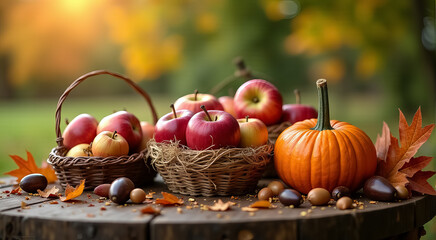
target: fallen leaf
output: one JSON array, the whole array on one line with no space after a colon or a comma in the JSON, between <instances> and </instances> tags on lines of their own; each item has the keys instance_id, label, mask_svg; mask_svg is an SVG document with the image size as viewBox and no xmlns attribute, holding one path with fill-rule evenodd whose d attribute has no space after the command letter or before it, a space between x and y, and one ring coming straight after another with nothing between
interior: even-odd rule
<instances>
[{"instance_id":1,"label":"fallen leaf","mask_svg":"<svg viewBox=\"0 0 436 240\"><path fill-rule=\"evenodd\" d=\"M58 197L57 194L59 191L59 190L56 186L52 186L54 187L46 189L43 191L39 190L39 189L37 190L40 196L44 198L49 198L49 197L53 198L54 197Z\"/></svg>"},{"instance_id":2,"label":"fallen leaf","mask_svg":"<svg viewBox=\"0 0 436 240\"><path fill-rule=\"evenodd\" d=\"M401 172L406 174L407 177L413 177L416 173L424 168L431 162L432 158L433 157L422 156L415 158L411 158L411 160L403 166L400 170Z\"/></svg>"},{"instance_id":3,"label":"fallen leaf","mask_svg":"<svg viewBox=\"0 0 436 240\"><path fill-rule=\"evenodd\" d=\"M155 208L150 205L147 206L141 209L141 213L144 214L159 215L160 215L161 211L160 209Z\"/></svg>"},{"instance_id":4,"label":"fallen leaf","mask_svg":"<svg viewBox=\"0 0 436 240\"><path fill-rule=\"evenodd\" d=\"M212 206L208 206L208 209L212 211L225 211L229 210L232 205L234 205L234 203L229 201L225 203L220 199Z\"/></svg>"},{"instance_id":5,"label":"fallen leaf","mask_svg":"<svg viewBox=\"0 0 436 240\"><path fill-rule=\"evenodd\" d=\"M156 205L157 204L166 205L176 205L174 204L182 205L184 203L183 199L180 199L173 195L169 193L163 192L162 191L163 199L158 198L158 199L155 200Z\"/></svg>"},{"instance_id":6,"label":"fallen leaf","mask_svg":"<svg viewBox=\"0 0 436 240\"><path fill-rule=\"evenodd\" d=\"M400 115L399 120L399 126L400 142L391 134L387 124L384 123L382 136L378 136L376 143L376 147L378 160L378 164L376 174L377 175L387 178L394 186L399 185L406 186L409 182L410 177L408 177L413 171L417 172L416 169L410 169L409 167L413 165L415 168L422 165L414 163L424 159L412 160L414 161L410 166L405 164L410 162L418 150L429 138L434 127L433 123L422 128L422 122L421 109L419 108L415 114L411 124L409 126L402 112L399 110ZM405 172L399 171L406 165L407 169ZM386 152L386 145L390 142L390 143ZM389 135L390 141L386 139Z\"/></svg>"},{"instance_id":7,"label":"fallen leaf","mask_svg":"<svg viewBox=\"0 0 436 240\"><path fill-rule=\"evenodd\" d=\"M433 176L436 172L432 171L419 171L411 178L409 178L409 186L411 190L425 194L434 195L436 195L436 191L435 190L427 181L429 178Z\"/></svg>"},{"instance_id":8,"label":"fallen leaf","mask_svg":"<svg viewBox=\"0 0 436 240\"><path fill-rule=\"evenodd\" d=\"M83 192L85 185L85 179L84 179L80 181L80 185L75 187L76 188L71 187L68 183L65 191L65 195L64 197L60 197L60 199L62 202L70 200L75 198L81 195Z\"/></svg>"},{"instance_id":9,"label":"fallen leaf","mask_svg":"<svg viewBox=\"0 0 436 240\"><path fill-rule=\"evenodd\" d=\"M29 209L30 208L29 205L28 207L26 203L22 201L21 204L21 209Z\"/></svg>"},{"instance_id":10,"label":"fallen leaf","mask_svg":"<svg viewBox=\"0 0 436 240\"><path fill-rule=\"evenodd\" d=\"M255 202L248 207L252 208L272 208L273 206L270 201L264 200L260 200Z\"/></svg>"},{"instance_id":11,"label":"fallen leaf","mask_svg":"<svg viewBox=\"0 0 436 240\"><path fill-rule=\"evenodd\" d=\"M243 211L250 212L254 212L260 210L258 208L246 207L242 207L241 210Z\"/></svg>"},{"instance_id":12,"label":"fallen leaf","mask_svg":"<svg viewBox=\"0 0 436 240\"><path fill-rule=\"evenodd\" d=\"M18 187L12 190L11 191L10 193L13 194L21 194L21 189L22 188Z\"/></svg>"},{"instance_id":13,"label":"fallen leaf","mask_svg":"<svg viewBox=\"0 0 436 240\"><path fill-rule=\"evenodd\" d=\"M57 179L55 172L52 168L51 166L44 162L43 163L41 168L38 168L32 155L29 151L25 151L27 152L27 161L20 157L21 156L13 155L9 155L14 161L17 165L18 169L13 170L6 173L5 174L17 177L17 182L20 182L22 178L30 174L35 173L39 173L43 175L47 178L48 183L52 183L56 181Z\"/></svg>"}]
</instances>

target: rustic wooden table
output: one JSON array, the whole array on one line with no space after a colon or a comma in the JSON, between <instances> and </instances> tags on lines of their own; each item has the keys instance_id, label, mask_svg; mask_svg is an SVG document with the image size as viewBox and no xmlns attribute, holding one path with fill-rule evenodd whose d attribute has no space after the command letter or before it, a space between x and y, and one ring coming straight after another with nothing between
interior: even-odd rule
<instances>
[{"instance_id":1,"label":"rustic wooden table","mask_svg":"<svg viewBox=\"0 0 436 240\"><path fill-rule=\"evenodd\" d=\"M352 210L338 210L332 205L321 207L313 207L306 202L297 208L287 208L279 203L273 203L278 207L273 209L262 209L255 212L245 212L240 209L256 201L255 196L221 197L191 197L174 194L184 199L184 205L177 207L163 207L160 215L155 216L140 213L147 204L130 204L119 206L102 199L90 192L85 192L74 201L62 202L58 199L48 199L37 196L30 196L24 192L20 195L8 193L14 188L11 178L1 178L0 183L0 239L166 239L331 239L382 239L394 237L401 240L408 235L416 234L422 226L436 215L436 196L420 196L404 201L392 203L373 202L361 197L357 199L362 205ZM229 211L217 212L202 210L201 205L211 205L219 199L237 203ZM161 197L161 191L169 192L159 177L152 186L144 187L145 192L155 192L154 199ZM266 186L270 180L265 179L259 183L259 187Z\"/></svg>"}]
</instances>

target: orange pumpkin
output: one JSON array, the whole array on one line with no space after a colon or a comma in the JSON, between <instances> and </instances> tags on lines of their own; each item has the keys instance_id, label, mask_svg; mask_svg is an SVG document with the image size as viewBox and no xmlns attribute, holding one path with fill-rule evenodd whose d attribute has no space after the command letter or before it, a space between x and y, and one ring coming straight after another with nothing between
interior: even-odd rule
<instances>
[{"instance_id":1,"label":"orange pumpkin","mask_svg":"<svg viewBox=\"0 0 436 240\"><path fill-rule=\"evenodd\" d=\"M335 120L330 121L328 100L327 81L321 78L317 83L319 102L319 110L318 119L311 119L295 123L280 134L275 144L274 157L276 171L281 179L290 186L303 193L307 194L311 189L319 187L325 188L331 192L336 186L346 186L351 190L355 190L361 187L365 180L374 175L377 163L376 152L375 148L370 138L360 129L348 123Z\"/></svg>"}]
</instances>

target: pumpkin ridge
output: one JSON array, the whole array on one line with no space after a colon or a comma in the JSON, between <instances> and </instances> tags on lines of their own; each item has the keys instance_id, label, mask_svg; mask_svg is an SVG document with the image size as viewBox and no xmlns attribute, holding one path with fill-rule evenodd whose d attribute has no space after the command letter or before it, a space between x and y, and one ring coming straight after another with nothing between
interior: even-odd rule
<instances>
[{"instance_id":1,"label":"pumpkin ridge","mask_svg":"<svg viewBox=\"0 0 436 240\"><path fill-rule=\"evenodd\" d=\"M297 144L299 139L304 135L304 132L289 127L280 134L276 142L274 152L275 152L274 157L274 162L275 168L280 177L290 184L294 183L292 177L294 170L291 166L289 161L276 161L277 156L285 155L286 156L291 156L292 152L295 148ZM285 149L276 146L282 145L287 142L293 143ZM289 174L285 174L286 171Z\"/></svg>"},{"instance_id":2,"label":"pumpkin ridge","mask_svg":"<svg viewBox=\"0 0 436 240\"><path fill-rule=\"evenodd\" d=\"M356 189L361 185L361 181L363 180L365 176L364 172L366 172L366 167L364 163L364 160L367 156L364 148L360 141L360 138L356 136L354 132L346 128L342 130L347 132L347 134L345 134L351 138L353 138L351 142L352 146L356 153L355 160L357 164L356 167L355 175L353 179L353 183L350 189Z\"/></svg>"},{"instance_id":3,"label":"pumpkin ridge","mask_svg":"<svg viewBox=\"0 0 436 240\"><path fill-rule=\"evenodd\" d=\"M336 134L337 131L331 131L328 133L332 136L328 137L332 140L330 141L329 142L329 158L328 173L329 171L327 185L328 186L330 187L329 191L334 190L332 189L336 186L339 179L340 175L341 154L342 150L338 140ZM330 151L333 149L339 149L339 151Z\"/></svg>"},{"instance_id":4,"label":"pumpkin ridge","mask_svg":"<svg viewBox=\"0 0 436 240\"><path fill-rule=\"evenodd\" d=\"M365 158L363 162L365 167L364 176L363 176L365 180L370 177L373 176L376 170L377 164L377 159L374 145L373 143L367 134L357 127L352 125L349 125L353 127L348 128L348 132L352 132L356 135L358 135L358 139L365 141L363 142L359 141L359 142L365 150ZM372 149L365 148L365 146L368 146ZM372 154L373 158L371 159L370 157Z\"/></svg>"},{"instance_id":5,"label":"pumpkin ridge","mask_svg":"<svg viewBox=\"0 0 436 240\"><path fill-rule=\"evenodd\" d=\"M312 131L315 139L310 139L310 142L313 142L310 153L311 153L309 159L308 157L309 163L308 162L309 169L308 178L307 183L308 181L309 186L304 186L306 193L310 191L312 189L316 187L321 187L318 185L322 183L322 179L312 174L317 174L317 171L320 176L321 176L321 172L322 170L320 166L318 172L317 169L318 165L320 165L319 161L322 161L322 146L324 131L318 131L314 130L316 131ZM316 182L312 182L315 180L319 180L320 183Z\"/></svg>"},{"instance_id":6,"label":"pumpkin ridge","mask_svg":"<svg viewBox=\"0 0 436 240\"><path fill-rule=\"evenodd\" d=\"M334 132L337 136L340 136L340 141L341 139L342 144L340 144L340 150L341 154L340 159L340 170L337 183L334 185L339 186L344 185L348 187L349 187L349 183L353 181L352 180L353 174L351 174L352 162L351 164L350 159L352 159L352 155L356 155L353 153L354 149L348 147L350 143L350 141L347 136L343 131L339 130ZM339 139L339 137L336 138ZM343 152L346 151L346 153Z\"/></svg>"},{"instance_id":7,"label":"pumpkin ridge","mask_svg":"<svg viewBox=\"0 0 436 240\"><path fill-rule=\"evenodd\" d=\"M300 146L305 145L307 146L308 141L308 139L311 139L313 134L311 134L311 131L306 130L301 132L302 133L299 137L295 142L294 147L288 156L290 156L289 163L289 168L294 170L294 174L289 174L290 179L291 178L294 185L297 186L302 184L301 181L295 181L295 179L301 179L303 171L301 167L305 165L305 163L300 163L305 160L299 157L297 158L293 156L301 156L302 153L298 152L297 155L295 152L300 150ZM308 168L309 172L310 175L310 168Z\"/></svg>"}]
</instances>

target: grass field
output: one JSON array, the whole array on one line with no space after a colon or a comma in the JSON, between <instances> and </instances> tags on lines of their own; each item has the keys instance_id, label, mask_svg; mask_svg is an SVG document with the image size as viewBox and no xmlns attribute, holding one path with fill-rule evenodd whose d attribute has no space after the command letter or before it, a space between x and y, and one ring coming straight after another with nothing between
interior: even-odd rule
<instances>
[{"instance_id":1,"label":"grass field","mask_svg":"<svg viewBox=\"0 0 436 240\"><path fill-rule=\"evenodd\" d=\"M51 149L56 146L55 123L55 112L57 99L31 99L33 100L0 101L0 175L17 167L8 155L26 156L26 150L30 151L38 164L46 159ZM379 107L382 99L376 97L360 96L355 96L350 100L345 101L334 97L330 97L331 109L330 115L335 119L352 123L366 132L374 142L382 127L382 121L386 121L391 129L393 135L398 137L398 110L394 109L390 112L386 112L383 107ZM65 128L65 118L71 119L81 113L90 113L99 120L116 110L126 109L142 120L151 121L151 115L146 102L140 96L124 96L122 97L112 97L68 98L63 105L62 112L61 130ZM159 117L170 111L169 104L177 98L165 96L152 96ZM419 155L435 156L436 133L433 133L431 139L421 148ZM428 235L422 239L432 239L436 234L436 221L434 220L425 225ZM304 103L317 106L316 95L304 97ZM423 116L425 125L431 123L431 116ZM436 161L433 161L427 169L436 169ZM410 123L413 116L405 115ZM284 101L290 103L294 100L289 98ZM434 176L431 185L436 183Z\"/></svg>"}]
</instances>

